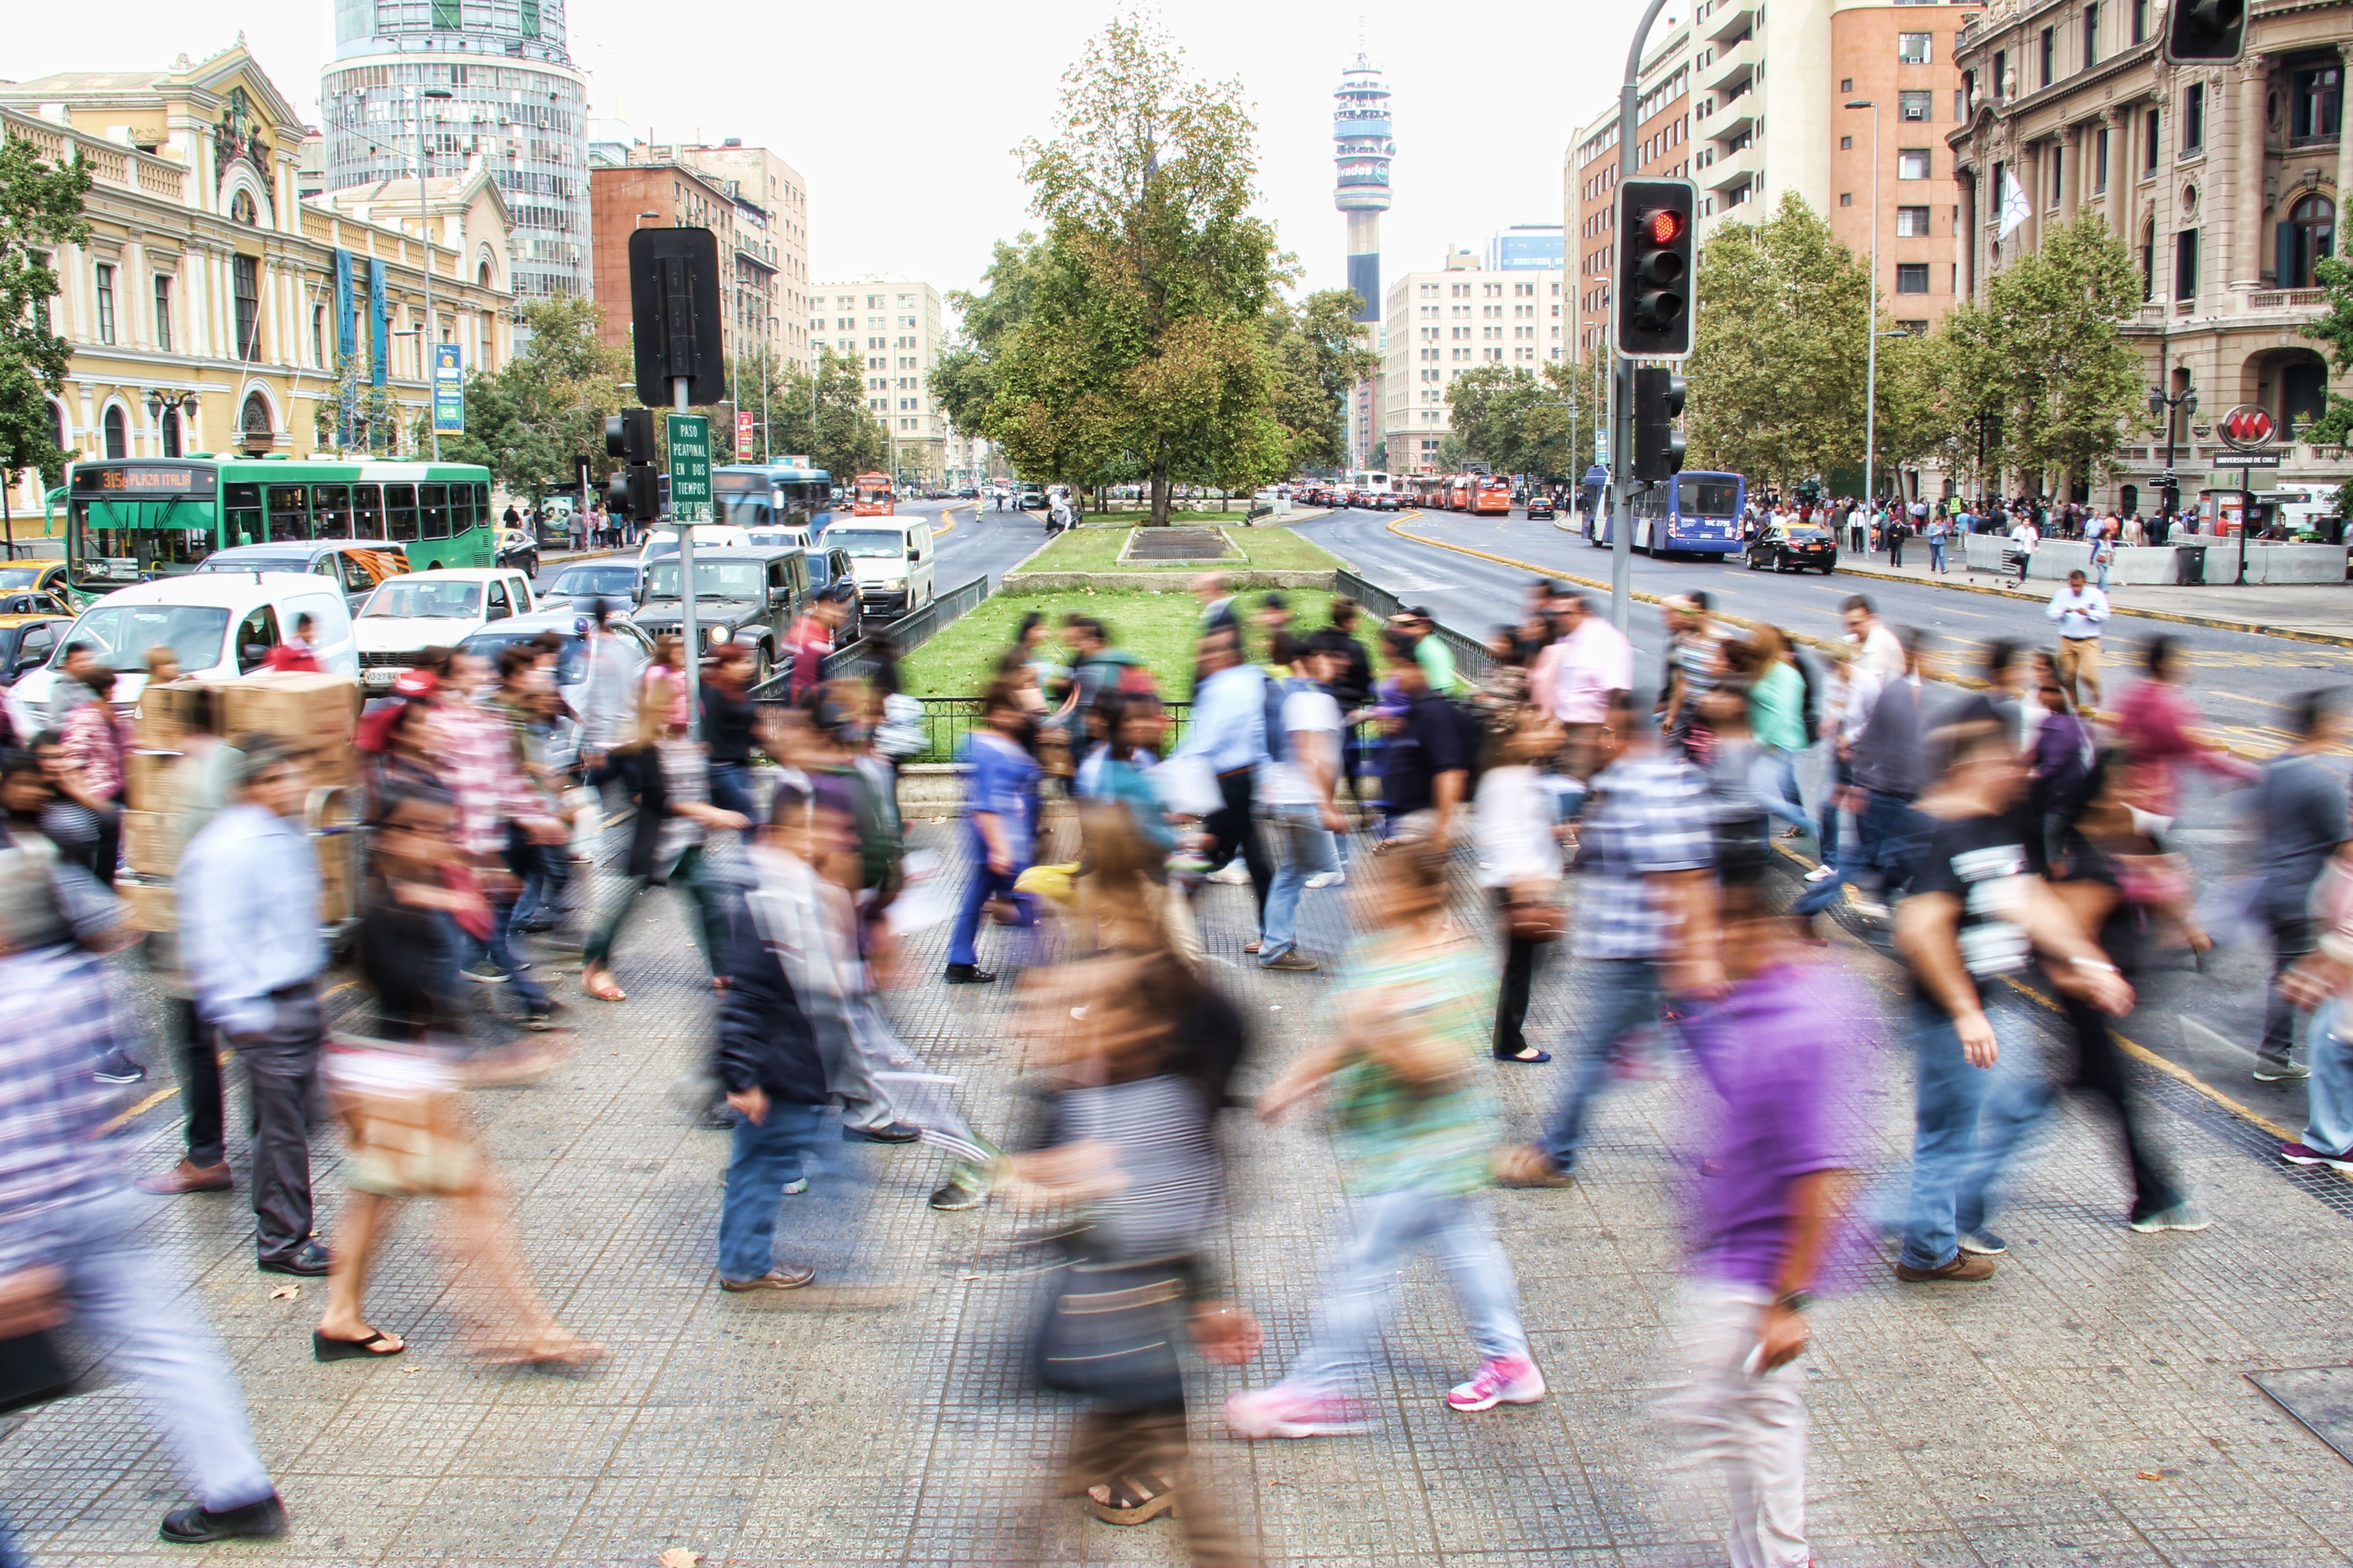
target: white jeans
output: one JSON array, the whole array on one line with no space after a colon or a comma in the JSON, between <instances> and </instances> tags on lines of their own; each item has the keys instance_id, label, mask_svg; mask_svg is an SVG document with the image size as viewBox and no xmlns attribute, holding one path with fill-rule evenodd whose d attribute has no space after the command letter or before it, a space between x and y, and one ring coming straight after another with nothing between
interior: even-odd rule
<instances>
[{"instance_id":1,"label":"white jeans","mask_svg":"<svg viewBox=\"0 0 2353 1568\"><path fill-rule=\"evenodd\" d=\"M1810 1557L1804 1529L1804 1468L1808 1417L1802 1396L1802 1356L1770 1373L1753 1375L1744 1371L1769 1293L1756 1287L1705 1278L1687 1283L1678 1298L1677 1325L1689 1381L1668 1396L1662 1413L1682 1431L1694 1458L1718 1467L1725 1480L1731 1514L1728 1547L1731 1568L1806 1568Z\"/></svg>"}]
</instances>

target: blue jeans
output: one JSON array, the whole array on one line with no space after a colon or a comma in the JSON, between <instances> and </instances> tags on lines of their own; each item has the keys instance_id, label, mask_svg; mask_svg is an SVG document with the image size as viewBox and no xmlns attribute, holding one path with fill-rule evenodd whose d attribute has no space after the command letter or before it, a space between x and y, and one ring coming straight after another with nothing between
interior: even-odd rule
<instances>
[{"instance_id":1,"label":"blue jeans","mask_svg":"<svg viewBox=\"0 0 2353 1568\"><path fill-rule=\"evenodd\" d=\"M951 964L974 964L976 961L976 942L983 907L992 898L1016 899L1014 882L1023 867L1018 864L1010 873L997 873L988 868L986 848L975 848L974 861L952 931L946 962ZM1025 895L1016 900L1023 913L1018 923L1024 926L1033 923L1028 899Z\"/></svg>"},{"instance_id":2,"label":"blue jeans","mask_svg":"<svg viewBox=\"0 0 2353 1568\"><path fill-rule=\"evenodd\" d=\"M774 1237L785 1184L802 1176L806 1168L814 1164L818 1133L828 1118L826 1107L770 1100L765 1120L756 1125L739 1116L732 1133L731 1152L719 1228L718 1271L723 1279L741 1281L758 1278L775 1268Z\"/></svg>"},{"instance_id":3,"label":"blue jeans","mask_svg":"<svg viewBox=\"0 0 2353 1568\"><path fill-rule=\"evenodd\" d=\"M1957 1237L1983 1228L1996 1183L2013 1151L2051 1110L2052 1087L2040 1068L2032 1031L2011 1001L2007 987L2000 987L1986 1005L1997 1038L1997 1060L1987 1069L1968 1063L1953 1023L1941 1008L1913 999L1909 1022L1915 1059L1915 1129L1912 1175L1899 1261L1917 1268L1936 1268L1951 1261L1957 1250Z\"/></svg>"},{"instance_id":4,"label":"blue jeans","mask_svg":"<svg viewBox=\"0 0 2353 1568\"><path fill-rule=\"evenodd\" d=\"M1931 556L1931 567L1934 572L1942 573L1946 571L1946 542L1945 538L1931 536L1927 542Z\"/></svg>"},{"instance_id":5,"label":"blue jeans","mask_svg":"<svg viewBox=\"0 0 2353 1568\"><path fill-rule=\"evenodd\" d=\"M1768 816L1801 829L1811 830L1814 825L1804 814L1795 763L1795 754L1769 747L1760 747L1748 780L1753 795Z\"/></svg>"},{"instance_id":6,"label":"blue jeans","mask_svg":"<svg viewBox=\"0 0 2353 1568\"><path fill-rule=\"evenodd\" d=\"M2353 1044L2338 1037L2339 1024L2353 1025L2337 1000L2330 998L2315 1010L2306 1031L2307 1053L2311 1074L2308 1083L2308 1121L2302 1141L2309 1147L2335 1155L2353 1149Z\"/></svg>"},{"instance_id":7,"label":"blue jeans","mask_svg":"<svg viewBox=\"0 0 2353 1568\"><path fill-rule=\"evenodd\" d=\"M492 931L487 942L459 930L464 947L464 963L470 965L487 959L496 968L506 974L516 994L528 1007L545 1007L551 1000L549 993L530 973L514 952L512 945L517 903L491 900Z\"/></svg>"},{"instance_id":8,"label":"blue jeans","mask_svg":"<svg viewBox=\"0 0 2353 1568\"><path fill-rule=\"evenodd\" d=\"M1861 884L1876 870L1883 897L1892 900L1910 879L1913 862L1926 836L1926 821L1914 807L1909 797L1868 790L1866 805L1856 819L1853 845L1841 845L1835 862L1839 874L1815 883L1792 907L1800 915L1817 914L1838 899L1847 882Z\"/></svg>"},{"instance_id":9,"label":"blue jeans","mask_svg":"<svg viewBox=\"0 0 2353 1568\"><path fill-rule=\"evenodd\" d=\"M757 816L750 792L751 771L748 764L740 763L716 763L710 765L708 775L708 787L711 805L756 820Z\"/></svg>"},{"instance_id":10,"label":"blue jeans","mask_svg":"<svg viewBox=\"0 0 2353 1568\"><path fill-rule=\"evenodd\" d=\"M1337 868L1334 834L1323 826L1316 807L1306 805L1278 805L1265 825L1265 836L1278 854L1278 866L1271 884L1262 922L1259 963L1262 968L1295 947L1297 905L1308 877Z\"/></svg>"},{"instance_id":11,"label":"blue jeans","mask_svg":"<svg viewBox=\"0 0 2353 1568\"><path fill-rule=\"evenodd\" d=\"M1614 1048L1626 1036L1658 1020L1662 994L1657 963L1651 959L1590 959L1582 961L1585 973L1592 984L1592 995L1585 1013L1585 1029L1577 1043L1575 1076L1555 1110L1542 1139L1542 1149L1557 1171L1573 1172L1583 1140L1591 1106L1609 1073Z\"/></svg>"},{"instance_id":12,"label":"blue jeans","mask_svg":"<svg viewBox=\"0 0 2353 1568\"><path fill-rule=\"evenodd\" d=\"M1452 1195L1406 1187L1372 1196L1354 1205L1356 1236L1320 1310L1309 1348L1291 1367L1284 1383L1327 1398L1346 1394L1362 1380L1393 1299L1393 1287L1409 1256L1425 1245L1435 1250L1471 1329L1472 1342L1482 1361L1526 1355L1527 1343L1519 1315L1515 1277L1492 1226L1484 1191Z\"/></svg>"}]
</instances>

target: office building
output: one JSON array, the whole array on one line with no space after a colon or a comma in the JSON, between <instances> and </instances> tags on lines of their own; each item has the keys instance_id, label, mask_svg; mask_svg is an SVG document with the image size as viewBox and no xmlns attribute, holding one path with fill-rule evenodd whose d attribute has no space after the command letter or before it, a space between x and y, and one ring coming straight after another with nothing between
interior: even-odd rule
<instances>
[{"instance_id":1,"label":"office building","mask_svg":"<svg viewBox=\"0 0 2353 1568\"><path fill-rule=\"evenodd\" d=\"M814 289L808 328L818 347L830 347L839 356L856 359L869 407L890 431L897 473L909 479L937 482L945 479L948 425L931 395L927 378L944 345L941 294L934 287L894 273L880 273L835 283L820 283Z\"/></svg>"},{"instance_id":2,"label":"office building","mask_svg":"<svg viewBox=\"0 0 2353 1568\"><path fill-rule=\"evenodd\" d=\"M1566 258L1564 230L1561 225L1516 225L1492 237L1487 243L1483 266L1489 270L1530 270L1558 271L1564 268Z\"/></svg>"},{"instance_id":3,"label":"office building","mask_svg":"<svg viewBox=\"0 0 2353 1568\"><path fill-rule=\"evenodd\" d=\"M1532 371L1563 357L1563 279L1561 272L1484 268L1476 251L1451 251L1440 269L1406 273L1390 285L1386 303L1387 337L1381 358L1379 402L1389 471L1407 474L1438 472L1438 447L1451 427L1445 388L1463 374L1484 364L1504 363Z\"/></svg>"}]
</instances>

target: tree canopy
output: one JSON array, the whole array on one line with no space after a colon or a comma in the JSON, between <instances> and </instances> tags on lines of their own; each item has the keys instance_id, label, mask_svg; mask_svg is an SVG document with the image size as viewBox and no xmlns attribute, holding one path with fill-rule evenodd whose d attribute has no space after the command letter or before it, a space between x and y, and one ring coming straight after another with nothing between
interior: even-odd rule
<instances>
[{"instance_id":1,"label":"tree canopy","mask_svg":"<svg viewBox=\"0 0 2353 1568\"><path fill-rule=\"evenodd\" d=\"M1594 445L1594 413L1588 398L1577 405L1573 425L1571 403L1582 390L1574 364L1546 363L1539 373L1524 366L1489 363L1457 378L1446 390L1451 428L1463 457L1486 462L1495 473L1531 476L1549 483L1576 479L1589 464Z\"/></svg>"},{"instance_id":2,"label":"tree canopy","mask_svg":"<svg viewBox=\"0 0 2353 1568\"><path fill-rule=\"evenodd\" d=\"M1344 289L1313 292L1293 305L1278 301L1266 311L1265 328L1272 412L1282 436L1282 475L1342 466L1348 449L1347 428L1350 398L1356 384L1373 376L1377 368L1377 354L1366 344L1365 329L1351 318L1360 300L1356 291Z\"/></svg>"},{"instance_id":3,"label":"tree canopy","mask_svg":"<svg viewBox=\"0 0 2353 1568\"><path fill-rule=\"evenodd\" d=\"M630 367L626 352L605 345L597 334L601 308L588 299L558 296L531 300L522 311L530 336L524 348L493 373L471 374L467 381L467 431L441 440L444 459L485 464L505 489L539 500L552 490L569 489L576 481L575 457L586 453L598 478L612 470L604 447L603 420L622 407Z\"/></svg>"},{"instance_id":4,"label":"tree canopy","mask_svg":"<svg viewBox=\"0 0 2353 1568\"><path fill-rule=\"evenodd\" d=\"M69 163L53 164L26 138L11 135L0 140L0 489L5 489L5 477L22 468L36 468L51 485L61 479L68 455L54 439L50 398L60 395L70 351L67 339L54 330L48 303L59 291L58 278L48 261L56 246L86 243L89 232L82 207L93 176L86 162L78 156Z\"/></svg>"}]
</instances>

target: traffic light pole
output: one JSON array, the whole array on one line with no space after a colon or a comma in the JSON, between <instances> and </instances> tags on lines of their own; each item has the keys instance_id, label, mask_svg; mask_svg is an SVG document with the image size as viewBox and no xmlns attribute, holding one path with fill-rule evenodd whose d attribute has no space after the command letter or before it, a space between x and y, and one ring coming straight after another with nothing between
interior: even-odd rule
<instances>
[{"instance_id":1,"label":"traffic light pole","mask_svg":"<svg viewBox=\"0 0 2353 1568\"><path fill-rule=\"evenodd\" d=\"M1630 471L1631 431L1630 360L1616 353L1613 341L1609 393L1610 473L1613 525L1610 619L1621 634L1630 631L1631 552ZM1622 182L1638 174L1636 150L1639 123L1639 68L1647 37L1667 0L1650 0L1630 43L1620 96L1620 175ZM1628 287L1630 279L1614 278L1612 290Z\"/></svg>"},{"instance_id":2,"label":"traffic light pole","mask_svg":"<svg viewBox=\"0 0 2353 1568\"><path fill-rule=\"evenodd\" d=\"M681 606L681 623L690 740L702 741L700 690L701 635L698 620L692 527L693 520L679 516L674 502L672 521L678 529ZM681 415L689 412L690 378L680 376L671 378L673 411Z\"/></svg>"}]
</instances>

